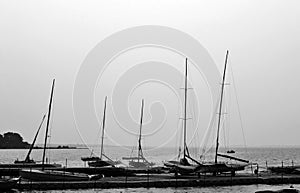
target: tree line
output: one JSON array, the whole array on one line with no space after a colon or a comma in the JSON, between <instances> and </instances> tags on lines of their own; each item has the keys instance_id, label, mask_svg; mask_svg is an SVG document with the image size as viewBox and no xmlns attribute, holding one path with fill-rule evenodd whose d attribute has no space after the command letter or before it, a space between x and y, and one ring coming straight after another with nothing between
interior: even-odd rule
<instances>
[{"instance_id":1,"label":"tree line","mask_svg":"<svg viewBox=\"0 0 300 193\"><path fill-rule=\"evenodd\" d=\"M8 132L3 134L0 134L0 148L2 149L25 148L29 148L30 146L31 145L27 142L23 141L23 139L20 134L12 132Z\"/></svg>"}]
</instances>

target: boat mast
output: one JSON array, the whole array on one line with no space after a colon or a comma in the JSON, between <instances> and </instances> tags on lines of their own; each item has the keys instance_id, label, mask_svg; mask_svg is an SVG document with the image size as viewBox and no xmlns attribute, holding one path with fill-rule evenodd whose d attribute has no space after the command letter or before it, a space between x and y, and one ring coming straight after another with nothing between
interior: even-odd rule
<instances>
[{"instance_id":1,"label":"boat mast","mask_svg":"<svg viewBox=\"0 0 300 193\"><path fill-rule=\"evenodd\" d=\"M187 117L186 119L187 103L187 73L188 75L187 60L188 60L186 57L185 69L186 67L185 74L185 81L184 96L184 160L186 157L186 152L187 148L186 141L186 123Z\"/></svg>"},{"instance_id":2,"label":"boat mast","mask_svg":"<svg viewBox=\"0 0 300 193\"><path fill-rule=\"evenodd\" d=\"M141 144L141 134L143 119L143 113L144 103L144 99L142 99L141 113L140 122L139 138L138 143L138 162L140 158L143 158L143 154Z\"/></svg>"},{"instance_id":3,"label":"boat mast","mask_svg":"<svg viewBox=\"0 0 300 193\"><path fill-rule=\"evenodd\" d=\"M217 163L218 150L219 146L219 133L220 129L222 108L223 98L224 91L225 79L227 63L229 51L227 49L225 61L225 65L223 75L221 89L221 95L219 107L219 111L218 115L219 113L218 122L217 133L216 146L215 159L215 163Z\"/></svg>"},{"instance_id":4,"label":"boat mast","mask_svg":"<svg viewBox=\"0 0 300 193\"><path fill-rule=\"evenodd\" d=\"M45 156L47 145L48 132L49 128L50 119L51 111L52 103L54 88L55 83L55 79L53 79L52 87L51 92L49 105L48 110L47 124L46 128L45 137L44 144L44 148L42 162L42 170L44 170Z\"/></svg>"},{"instance_id":5,"label":"boat mast","mask_svg":"<svg viewBox=\"0 0 300 193\"><path fill-rule=\"evenodd\" d=\"M37 137L42 126L45 118L47 116L45 115L44 115L40 124L38 128L37 132L31 145L28 153L25 159L25 162L29 162L30 160L30 155L32 151L32 150L34 147Z\"/></svg>"},{"instance_id":6,"label":"boat mast","mask_svg":"<svg viewBox=\"0 0 300 193\"><path fill-rule=\"evenodd\" d=\"M101 146L100 159L102 159L103 152L103 148L104 136L105 122L106 112L106 108L107 96L105 97L104 110L103 116L102 129L102 135Z\"/></svg>"}]
</instances>

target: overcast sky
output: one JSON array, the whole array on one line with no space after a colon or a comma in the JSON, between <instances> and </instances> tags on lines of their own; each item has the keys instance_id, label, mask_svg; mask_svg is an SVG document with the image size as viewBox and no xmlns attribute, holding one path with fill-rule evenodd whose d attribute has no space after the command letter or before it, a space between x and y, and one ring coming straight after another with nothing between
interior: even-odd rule
<instances>
[{"instance_id":1,"label":"overcast sky","mask_svg":"<svg viewBox=\"0 0 300 193\"><path fill-rule=\"evenodd\" d=\"M0 76L0 133L11 131L20 132L26 141L31 141L43 115L47 110L52 79L56 77L56 85L54 95L53 118L51 138L51 143L69 144L84 143L97 143L97 131L89 130L89 125L84 128L76 128L73 113L72 102L73 88L77 73L88 54L99 42L112 34L127 28L144 25L157 25L170 27L186 33L198 40L209 53L221 72L226 50L230 50L230 64L234 73L234 77L247 146L266 146L273 145L280 146L295 145L300 146L300 124L299 112L300 104L300 59L299 55L300 45L300 2L296 0L283 1L252 1L230 0L210 1L162 0L141 1L137 0L125 1L121 0L103 1L75 1L71 0L61 1L32 1L0 0L0 63L1 67ZM120 135L117 131L108 137L107 144L135 145L134 137ZM96 102L97 114L101 119L105 92L100 89L105 87L106 82L100 80L95 96L99 96ZM131 115L138 123L140 111L140 100L142 92L133 95L137 100L131 100ZM151 140L145 138L145 143L149 146L160 144L165 139L158 135L153 135ZM231 134L231 145L243 145L241 134ZM176 55L169 54L169 60L182 65L176 72L183 72L184 58L176 60ZM172 95L169 91L150 85L146 88L156 94L155 89L161 89L159 94L165 96ZM111 117L112 112L108 111L107 129L118 126ZM151 116L146 101L145 122L149 121ZM167 132L161 135L166 137L172 130L166 125L160 129ZM176 123L179 117L176 113L168 117ZM176 140L167 142L169 146L176 146ZM159 100L148 93L145 97L154 100ZM167 55L162 49L160 58ZM195 101L206 103L196 97ZM159 54L160 50L150 52ZM112 71L105 76L114 75ZM42 142L41 135L38 142ZM173 104L168 104L171 109ZM138 130L138 124L134 129ZM174 104L179 101L173 100Z\"/></svg>"}]
</instances>

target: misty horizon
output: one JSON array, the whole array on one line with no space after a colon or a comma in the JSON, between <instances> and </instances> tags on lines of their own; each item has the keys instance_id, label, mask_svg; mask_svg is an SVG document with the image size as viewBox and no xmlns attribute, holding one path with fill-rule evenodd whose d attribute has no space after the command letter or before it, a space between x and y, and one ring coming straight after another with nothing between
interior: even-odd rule
<instances>
[{"instance_id":1,"label":"misty horizon","mask_svg":"<svg viewBox=\"0 0 300 193\"><path fill-rule=\"evenodd\" d=\"M1 91L0 104L0 130L2 134L9 131L20 133L24 140L31 143L43 115L47 113L52 79L56 78L51 119L50 144L97 144L100 140L104 97L108 96L105 137L105 146L137 146L137 136L139 128L141 99L145 99L145 108L143 130L143 147L177 147L182 145L182 125L184 93L181 89L184 85L185 60L187 56L189 65L188 86L193 88L188 91L187 118L193 118L187 122L187 138L189 147L200 147L210 132L209 145L214 144L216 126L210 131L208 126L214 115L214 100L211 87L218 89L220 85L209 85L213 82L221 83L226 50L229 50L229 65L226 95L232 90L233 94L228 95L226 99L232 98L227 107L228 117L232 119L227 131L221 134L221 146L239 147L243 146L252 147L299 147L300 122L298 110L300 106L299 75L300 70L298 52L300 48L300 14L298 1L242 1L230 0L225 2L219 1L177 1L155 1L151 2L127 1L92 1L83 4L71 1L28 1L20 2L0 1L1 28L0 47L0 87ZM98 77L94 85L86 85L94 89L91 97L94 115L98 122L88 124L90 116L84 114L89 106L82 100L82 109L75 109L77 83L81 80L80 74L85 64L94 59L107 57L96 51L112 36L143 26L165 27L184 34L198 43L204 49L194 51L199 59L166 46L157 47L150 45L131 47L117 55L107 63L98 63L106 68L93 70ZM219 77L207 78L206 67L211 65ZM45 123L36 143L43 144ZM80 122L78 117L84 115L87 122ZM111 45L111 51L120 45L116 43ZM145 34L136 34L141 37ZM182 43L182 47L188 46Z\"/></svg>"}]
</instances>

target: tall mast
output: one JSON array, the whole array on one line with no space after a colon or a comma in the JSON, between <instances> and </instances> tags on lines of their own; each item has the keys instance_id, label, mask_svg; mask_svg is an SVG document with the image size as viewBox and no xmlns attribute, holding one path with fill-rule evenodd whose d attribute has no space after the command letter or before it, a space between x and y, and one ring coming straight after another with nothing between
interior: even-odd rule
<instances>
[{"instance_id":1,"label":"tall mast","mask_svg":"<svg viewBox=\"0 0 300 193\"><path fill-rule=\"evenodd\" d=\"M141 157L143 157L142 149L141 144L141 133L143 121L143 113L144 103L144 99L142 99L141 113L140 122L139 138L138 143L138 159Z\"/></svg>"},{"instance_id":2,"label":"tall mast","mask_svg":"<svg viewBox=\"0 0 300 193\"><path fill-rule=\"evenodd\" d=\"M44 170L45 156L47 144L47 140L49 127L50 119L51 111L52 103L54 88L55 83L55 79L53 79L52 87L51 92L49 105L48 110L47 124L46 128L45 137L44 144L44 148L42 162L42 170Z\"/></svg>"},{"instance_id":3,"label":"tall mast","mask_svg":"<svg viewBox=\"0 0 300 193\"><path fill-rule=\"evenodd\" d=\"M218 122L217 133L216 146L215 159L215 163L217 163L217 157L219 145L219 131L220 129L222 108L223 98L224 91L225 79L227 63L229 51L227 49L225 61L225 65L224 69L222 82L221 89L221 95L219 107L219 113Z\"/></svg>"},{"instance_id":4,"label":"tall mast","mask_svg":"<svg viewBox=\"0 0 300 193\"><path fill-rule=\"evenodd\" d=\"M28 153L25 159L26 163L28 161L29 163L30 159L30 155L32 151L32 150L34 147L37 137L42 126L45 118L47 116L45 115L44 115L40 124L38 128L37 132L31 145Z\"/></svg>"},{"instance_id":5,"label":"tall mast","mask_svg":"<svg viewBox=\"0 0 300 193\"><path fill-rule=\"evenodd\" d=\"M106 112L106 108L107 96L105 97L104 110L103 116L102 129L102 135L101 146L100 159L102 159L103 151L103 146L104 136L105 122Z\"/></svg>"},{"instance_id":6,"label":"tall mast","mask_svg":"<svg viewBox=\"0 0 300 193\"><path fill-rule=\"evenodd\" d=\"M184 159L186 156L186 145L187 147L186 142L186 122L187 118L186 120L187 103L187 88L188 90L187 85L187 73L188 75L187 60L188 60L186 57L185 69L186 67L185 74L185 81L184 96Z\"/></svg>"}]
</instances>

